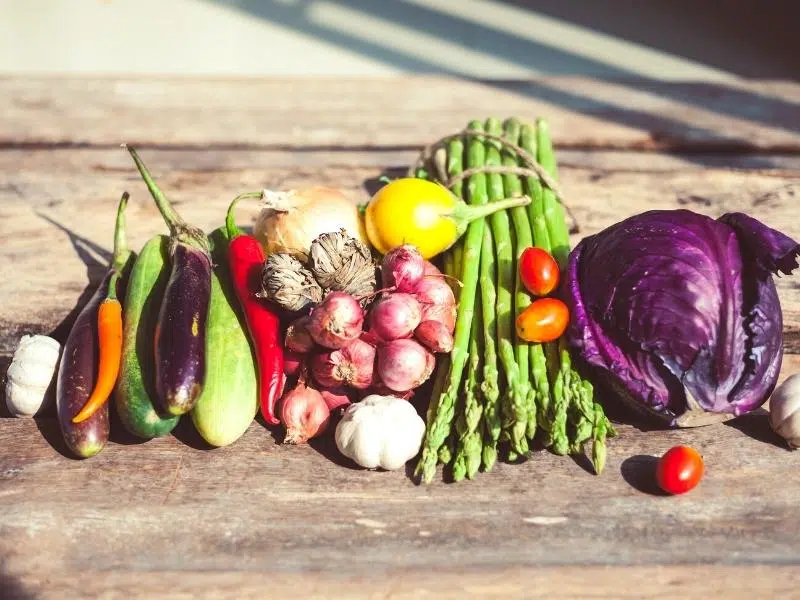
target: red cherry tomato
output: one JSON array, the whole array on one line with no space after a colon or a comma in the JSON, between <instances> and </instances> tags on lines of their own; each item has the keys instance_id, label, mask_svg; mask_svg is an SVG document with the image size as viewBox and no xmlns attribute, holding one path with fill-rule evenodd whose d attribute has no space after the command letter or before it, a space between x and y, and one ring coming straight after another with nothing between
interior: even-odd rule
<instances>
[{"instance_id":1,"label":"red cherry tomato","mask_svg":"<svg viewBox=\"0 0 800 600\"><path fill-rule=\"evenodd\" d=\"M529 247L524 250L519 260L520 279L527 290L532 294L539 296L546 296L557 288L559 281L559 268L553 257L546 251L536 247Z\"/></svg>"},{"instance_id":2,"label":"red cherry tomato","mask_svg":"<svg viewBox=\"0 0 800 600\"><path fill-rule=\"evenodd\" d=\"M660 459L657 466L656 477L659 487L668 494L682 494L696 487L702 478L704 471L704 464L701 455L691 447L683 446L675 446L667 451Z\"/></svg>"},{"instance_id":3,"label":"red cherry tomato","mask_svg":"<svg viewBox=\"0 0 800 600\"><path fill-rule=\"evenodd\" d=\"M556 298L539 298L532 303L516 318L516 330L518 337L526 341L543 343L558 339L565 332L569 319L569 311L566 305L560 300Z\"/></svg>"}]
</instances>

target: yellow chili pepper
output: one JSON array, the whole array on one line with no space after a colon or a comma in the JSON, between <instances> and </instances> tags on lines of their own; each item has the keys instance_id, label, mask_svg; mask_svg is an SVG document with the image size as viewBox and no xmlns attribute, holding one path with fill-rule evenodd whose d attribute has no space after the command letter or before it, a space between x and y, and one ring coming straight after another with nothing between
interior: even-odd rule
<instances>
[{"instance_id":1,"label":"yellow chili pepper","mask_svg":"<svg viewBox=\"0 0 800 600\"><path fill-rule=\"evenodd\" d=\"M382 254L404 244L415 245L425 259L429 259L448 249L463 235L470 222L501 210L529 204L531 200L525 196L493 202L482 205L468 205L440 184L418 178L400 178L389 183L376 192L367 206L365 213L365 228L371 244Z\"/></svg>"}]
</instances>

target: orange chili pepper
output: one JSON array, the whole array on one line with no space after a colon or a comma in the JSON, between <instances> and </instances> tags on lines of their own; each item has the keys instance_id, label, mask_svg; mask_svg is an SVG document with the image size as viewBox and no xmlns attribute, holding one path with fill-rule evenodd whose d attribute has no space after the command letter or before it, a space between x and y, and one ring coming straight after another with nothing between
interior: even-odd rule
<instances>
[{"instance_id":1,"label":"orange chili pepper","mask_svg":"<svg viewBox=\"0 0 800 600\"><path fill-rule=\"evenodd\" d=\"M117 277L112 277L109 286L109 295L100 305L98 312L99 359L97 380L92 393L79 413L72 419L73 423L79 423L91 417L108 399L115 386L120 369L122 349L122 308L114 290Z\"/></svg>"}]
</instances>

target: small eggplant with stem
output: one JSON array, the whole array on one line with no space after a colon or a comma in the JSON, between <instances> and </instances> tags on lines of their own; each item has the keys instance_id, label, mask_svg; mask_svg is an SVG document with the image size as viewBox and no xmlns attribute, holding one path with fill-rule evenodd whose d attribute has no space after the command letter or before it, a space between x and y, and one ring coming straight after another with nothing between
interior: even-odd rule
<instances>
[{"instance_id":1,"label":"small eggplant with stem","mask_svg":"<svg viewBox=\"0 0 800 600\"><path fill-rule=\"evenodd\" d=\"M123 288L135 255L127 247L124 213L129 195L125 192L120 199L116 217L113 258L108 270L93 296L78 315L64 344L56 379L56 400L58 421L64 441L71 452L81 458L89 458L99 453L108 441L110 431L108 403L104 402L87 418L76 423L74 419L83 409L90 397L98 380L100 362L99 308L107 297L123 297Z\"/></svg>"},{"instance_id":2,"label":"small eggplant with stem","mask_svg":"<svg viewBox=\"0 0 800 600\"><path fill-rule=\"evenodd\" d=\"M164 410L173 415L185 414L193 408L203 388L206 372L205 341L210 302L212 266L209 242L204 232L187 224L180 216L157 185L134 149L124 145L131 155L159 210L170 230L169 256L171 263L170 275L161 303L155 333L155 361L156 395Z\"/></svg>"}]
</instances>

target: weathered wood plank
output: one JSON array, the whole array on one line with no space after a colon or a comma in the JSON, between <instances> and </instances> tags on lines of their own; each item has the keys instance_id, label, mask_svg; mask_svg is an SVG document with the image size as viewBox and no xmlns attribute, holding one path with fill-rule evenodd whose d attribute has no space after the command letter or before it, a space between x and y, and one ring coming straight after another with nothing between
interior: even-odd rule
<instances>
[{"instance_id":1,"label":"weathered wood plank","mask_svg":"<svg viewBox=\"0 0 800 600\"><path fill-rule=\"evenodd\" d=\"M103 272L104 260L91 246L106 252L110 249L113 215L120 192L126 188L132 193L128 222L132 246L138 249L149 236L165 228L126 152L121 149L99 150L23 151L0 152L0 290L4 299L0 307L0 353L9 353L22 331L50 331L68 314L88 284L96 284ZM625 217L647 209L684 207L714 216L733 210L744 210L800 240L800 228L796 210L800 179L796 173L765 173L719 169L626 170L622 159L610 159L621 170L609 171L594 165L591 160L576 160L576 166L563 165L561 172L564 190L583 229L574 239L597 231ZM249 152L245 161L237 151L181 152L149 150L142 153L165 190L177 202L186 218L208 229L221 226L229 200L240 191L308 185L314 182L343 187L355 201L366 201L377 177L388 167L396 169L407 164L414 154L390 152L382 159L380 153L316 152L295 153ZM777 279L785 316L786 346L789 351L800 352L800 283L797 276ZM251 222L258 208L255 203L240 206L240 222Z\"/></svg>"},{"instance_id":2,"label":"weathered wood plank","mask_svg":"<svg viewBox=\"0 0 800 600\"><path fill-rule=\"evenodd\" d=\"M70 573L101 572L138 574L146 580L151 572L186 572L187 582L192 572L271 574L290 582L301 573L314 573L309 583L336 580L370 582L388 575L403 589L402 574L421 573L421 588L437 585L428 578L443 572L443 582L470 587L486 582L488 594L504 581L495 575L517 569L536 578L535 568L564 566L793 565L800 563L800 543L796 535L800 514L796 501L800 454L788 451L769 430L766 413L760 412L727 424L682 431L640 431L624 424L611 444L607 469L599 479L571 460L540 451L524 465L501 465L470 483L418 487L401 472L371 472L353 468L326 441L311 447L283 447L257 422L231 447L209 450L202 448L187 421L176 435L136 445L123 437L96 457L82 462L65 457L55 419L0 419L0 446L14 450L0 455L0 556L8 573L33 580ZM684 497L670 498L654 494L652 459L676 443L690 444L703 454L708 472L700 486ZM783 377L800 368L800 356L787 357ZM787 580L762 583L768 591L781 591ZM508 591L515 592L525 579L510 580ZM738 572L739 582L748 576L745 570Z\"/></svg>"},{"instance_id":3,"label":"weathered wood plank","mask_svg":"<svg viewBox=\"0 0 800 600\"><path fill-rule=\"evenodd\" d=\"M671 83L639 80L603 81L580 78L543 78L528 82L482 82L433 77L404 77L400 79L228 79L0 78L0 144L7 146L31 144L114 145L123 142L169 146L343 147L417 146L431 141L431 136L453 132L483 113L524 117L547 116L559 145L610 148L716 148L797 151L800 147L800 85L789 82L752 81L707 84Z\"/></svg>"},{"instance_id":4,"label":"weathered wood plank","mask_svg":"<svg viewBox=\"0 0 800 600\"><path fill-rule=\"evenodd\" d=\"M412 600L431 597L444 600L468 598L492 599L609 598L624 600L647 598L674 600L724 598L728 600L750 600L754 598L793 598L800 579L796 566L762 566L743 568L739 566L668 566L650 567L642 566L608 567L582 566L565 568L509 569L493 571L460 570L414 571L392 571L357 577L337 576L317 573L287 574L217 573L188 571L135 573L123 572L84 572L79 579L73 573L53 576L28 575L16 584L20 594L35 593L38 600L58 600L75 597L92 598L191 600L233 598L247 600L292 596L310 600L321 600L330 598Z\"/></svg>"}]
</instances>

